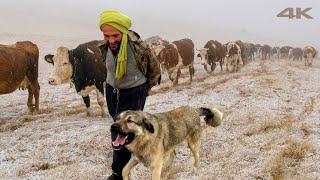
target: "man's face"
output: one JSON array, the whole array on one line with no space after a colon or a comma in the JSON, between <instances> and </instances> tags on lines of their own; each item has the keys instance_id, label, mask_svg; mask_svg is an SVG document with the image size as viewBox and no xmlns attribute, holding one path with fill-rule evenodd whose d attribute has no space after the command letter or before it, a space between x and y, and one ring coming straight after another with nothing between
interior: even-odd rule
<instances>
[{"instance_id":1,"label":"man's face","mask_svg":"<svg viewBox=\"0 0 320 180\"><path fill-rule=\"evenodd\" d=\"M104 34L104 39L108 44L110 48L113 52L117 52L119 51L122 38L122 33L115 28L109 25L104 25L102 28L103 36Z\"/></svg>"}]
</instances>

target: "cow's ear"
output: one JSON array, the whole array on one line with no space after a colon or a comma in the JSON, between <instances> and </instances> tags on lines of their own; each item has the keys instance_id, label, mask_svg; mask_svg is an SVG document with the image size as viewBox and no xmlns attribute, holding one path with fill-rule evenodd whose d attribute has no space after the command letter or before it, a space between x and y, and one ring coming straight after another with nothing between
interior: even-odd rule
<instances>
[{"instance_id":1,"label":"cow's ear","mask_svg":"<svg viewBox=\"0 0 320 180\"><path fill-rule=\"evenodd\" d=\"M50 54L47 54L47 56L46 54L44 58L46 62L53 64L54 63L53 60L54 55Z\"/></svg>"}]
</instances>

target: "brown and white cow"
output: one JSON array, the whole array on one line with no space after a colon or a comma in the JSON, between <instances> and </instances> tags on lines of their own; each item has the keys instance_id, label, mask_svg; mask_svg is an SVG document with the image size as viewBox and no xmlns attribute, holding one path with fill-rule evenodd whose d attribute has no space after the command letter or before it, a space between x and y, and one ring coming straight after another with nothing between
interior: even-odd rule
<instances>
[{"instance_id":1,"label":"brown and white cow","mask_svg":"<svg viewBox=\"0 0 320 180\"><path fill-rule=\"evenodd\" d=\"M188 67L189 68L190 78L190 83L192 80L193 75L194 77L194 43L189 39L180 39L182 40L178 40L166 45L165 46L159 53L158 56L157 56L162 68L164 68L167 72L169 76L169 78L173 83L175 86L178 82L179 77L181 73L181 69L184 67ZM175 74L175 78L171 76Z\"/></svg>"},{"instance_id":2,"label":"brown and white cow","mask_svg":"<svg viewBox=\"0 0 320 180\"><path fill-rule=\"evenodd\" d=\"M240 61L242 61L241 53L241 49L239 45L235 42L230 42L226 44L226 50L227 48L226 57L226 70L229 71L229 66L232 66L232 70L230 71L234 72L238 70L239 68Z\"/></svg>"},{"instance_id":3,"label":"brown and white cow","mask_svg":"<svg viewBox=\"0 0 320 180\"><path fill-rule=\"evenodd\" d=\"M313 60L316 57L317 53L316 49L314 47L310 46L306 46L303 50L303 56L305 60L305 66L312 66Z\"/></svg>"},{"instance_id":4,"label":"brown and white cow","mask_svg":"<svg viewBox=\"0 0 320 180\"><path fill-rule=\"evenodd\" d=\"M202 58L201 59L201 64L203 65L205 70L209 73L211 72L209 71L208 72L207 66L209 66L211 67L211 71L212 73L217 65L215 64L219 62L221 70L221 71L223 70L222 65L223 65L223 61L226 55L226 50L224 46L219 42L214 40L210 40L205 44L204 48L199 49L198 51L199 51L198 57Z\"/></svg>"},{"instance_id":5,"label":"brown and white cow","mask_svg":"<svg viewBox=\"0 0 320 180\"><path fill-rule=\"evenodd\" d=\"M300 48L295 48L291 50L293 51L292 52L293 60L298 60L302 61L303 54L303 50Z\"/></svg>"},{"instance_id":6,"label":"brown and white cow","mask_svg":"<svg viewBox=\"0 0 320 180\"><path fill-rule=\"evenodd\" d=\"M27 104L29 111L35 114L39 113L39 95L40 87L38 81L38 67L39 49L36 45L29 41L22 41L16 43L12 45L0 45L0 94L5 94L10 93L14 91L19 88L26 89L28 90L28 99ZM33 97L35 100L35 104L33 104Z\"/></svg>"},{"instance_id":7,"label":"brown and white cow","mask_svg":"<svg viewBox=\"0 0 320 180\"><path fill-rule=\"evenodd\" d=\"M59 47L55 55L49 54L45 56L45 60L53 65L53 70L48 79L50 85L56 85L63 84L71 82L73 83L78 94L82 96L84 102L87 108L87 115L90 116L90 100L89 95L91 91L95 90L97 94L97 100L99 105L101 109L102 117L106 116L104 108L104 90L103 85L106 79L107 72L105 64L98 46L101 41L91 41L80 45L74 49L70 50L65 47Z\"/></svg>"}]
</instances>

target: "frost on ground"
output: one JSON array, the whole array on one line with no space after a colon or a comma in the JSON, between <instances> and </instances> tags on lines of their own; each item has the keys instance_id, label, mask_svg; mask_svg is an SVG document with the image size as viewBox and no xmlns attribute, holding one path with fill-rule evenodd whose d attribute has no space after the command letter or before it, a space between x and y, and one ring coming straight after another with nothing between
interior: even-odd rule
<instances>
[{"instance_id":1,"label":"frost on ground","mask_svg":"<svg viewBox=\"0 0 320 180\"><path fill-rule=\"evenodd\" d=\"M185 142L178 147L174 165L171 171L170 179L289 179L320 179L320 156L319 152L320 140L320 93L320 63L317 59L313 67L305 67L302 62L290 62L286 60L272 60L262 61L258 59L241 68L239 72L233 73L221 72L218 67L214 74L207 74L199 63L196 63L196 76L193 82L189 83L188 71L184 70L178 86L173 87L165 74L161 86L154 87L152 95L148 97L144 111L153 113L166 111L184 105L212 107L219 108L224 114L223 124L217 128L208 127L203 124L201 151L201 164L199 170L193 167L193 157ZM26 104L27 98L27 91L19 91L6 95L1 95L0 108L0 179L106 179L111 172L112 152L109 129L112 122L111 117L104 118L100 117L100 111L94 93L91 97L93 117L86 117L85 107L81 99L69 85L55 86L48 85L47 79L50 66L44 63L43 56L47 53L54 52L60 41L47 37L36 41L40 48L40 75L39 79L41 88L40 105L40 114L33 116L28 113ZM151 179L150 170L139 164L131 173L131 179ZM69 41L68 47L73 47L81 42ZM8 43L13 43L13 38L7 38Z\"/></svg>"}]
</instances>

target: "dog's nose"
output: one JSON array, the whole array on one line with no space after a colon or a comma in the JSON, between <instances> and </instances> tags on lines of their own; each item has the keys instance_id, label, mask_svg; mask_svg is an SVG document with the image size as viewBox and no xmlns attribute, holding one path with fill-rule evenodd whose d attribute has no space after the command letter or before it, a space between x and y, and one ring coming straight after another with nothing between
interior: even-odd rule
<instances>
[{"instance_id":1,"label":"dog's nose","mask_svg":"<svg viewBox=\"0 0 320 180\"><path fill-rule=\"evenodd\" d=\"M111 126L111 131L118 131L120 129L120 125L117 123L113 123Z\"/></svg>"}]
</instances>

